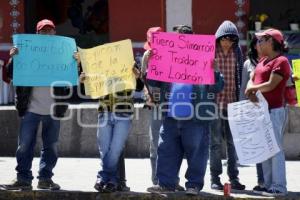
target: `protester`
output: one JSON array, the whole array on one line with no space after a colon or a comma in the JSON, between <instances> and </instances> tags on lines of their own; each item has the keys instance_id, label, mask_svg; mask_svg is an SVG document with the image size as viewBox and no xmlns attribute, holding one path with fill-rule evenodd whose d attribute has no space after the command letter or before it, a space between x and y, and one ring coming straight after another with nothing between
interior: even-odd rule
<instances>
[{"instance_id":1,"label":"protester","mask_svg":"<svg viewBox=\"0 0 300 200\"><path fill-rule=\"evenodd\" d=\"M223 185L220 180L220 176L222 173L222 137L226 141L228 161L227 164L227 172L232 189L239 190L245 190L245 185L240 184L238 176L239 172L237 166L237 157L232 137L227 118L227 104L238 101L239 97L243 60L241 50L239 44L239 35L236 26L230 21L225 20L218 28L215 34L216 38L216 54L215 61L220 71L224 75L225 85L224 90L217 95L217 101L220 116L212 123L211 128L210 158L211 188L217 190L223 190Z\"/></svg>"},{"instance_id":2,"label":"protester","mask_svg":"<svg viewBox=\"0 0 300 200\"><path fill-rule=\"evenodd\" d=\"M261 57L261 54L257 38L255 35L253 35L249 45L248 58L244 63L242 74L240 94L240 100L244 100L247 99L245 95L245 91L247 86L247 84L250 78L250 75L255 68L258 62ZM264 186L264 181L263 174L262 165L263 164L260 163L256 164L257 180L257 184L253 189L254 193L261 193L261 192L266 190Z\"/></svg>"},{"instance_id":3,"label":"protester","mask_svg":"<svg viewBox=\"0 0 300 200\"><path fill-rule=\"evenodd\" d=\"M146 79L144 79L145 85L145 89L144 87L145 92L146 100L145 108L147 108L151 109L151 112L149 112L150 123L149 130L150 146L149 150L150 152L151 172L151 177L153 185L157 185L158 184L158 180L156 174L156 169L157 153L159 134L159 130L161 126L162 122L158 115L158 105L160 94L160 88L154 87L149 86ZM149 59L151 56L151 46L152 34L157 32L161 32L163 28L159 27L152 27L148 29L147 34L147 40L144 45L144 49L146 50L144 53L142 60L142 68L141 70L143 74L145 74L147 70ZM183 187L179 185L179 176L177 179L176 191L184 191Z\"/></svg>"},{"instance_id":4,"label":"protester","mask_svg":"<svg viewBox=\"0 0 300 200\"><path fill-rule=\"evenodd\" d=\"M255 94L259 89L262 93L268 103L270 115L276 140L280 150L277 154L262 163L264 178L264 184L267 190L268 191L262 193L267 196L282 196L287 194L286 182L285 159L283 148L283 137L285 121L285 113L284 92L286 84L291 72L288 60L282 54L284 50L284 41L282 33L278 30L274 29L269 29L259 33L255 33L258 38L259 47L263 56L264 56L260 61L255 69L254 73L252 74L245 92L246 96L252 101L256 101Z\"/></svg>"},{"instance_id":5,"label":"protester","mask_svg":"<svg viewBox=\"0 0 300 200\"><path fill-rule=\"evenodd\" d=\"M120 158L130 131L131 123L133 115L134 110L133 97L133 90L124 90L119 92L115 92L102 97L100 99L98 111L99 111L98 118L97 140L100 156L101 164L101 168L98 173L96 182L94 188L100 192L105 193L111 193L117 191L118 187L120 183L120 179L125 170L124 163L122 164ZM140 71L134 67L132 72L135 74L136 78L140 77ZM84 73L81 73L80 77L80 81L84 83L86 76ZM143 84L140 88L136 88L141 91L143 88ZM123 165L122 169L120 169L120 164ZM121 170L121 173L117 171Z\"/></svg>"},{"instance_id":6,"label":"protester","mask_svg":"<svg viewBox=\"0 0 300 200\"><path fill-rule=\"evenodd\" d=\"M198 85L171 83L156 81L152 81L148 80L151 85L161 88L160 109L169 110L163 113L162 124L160 129L157 164L157 171L158 185L148 188L147 191L154 193L174 192L178 181L178 174L184 155L186 156L188 167L185 176L187 180L185 186L187 195L198 195L199 191L203 188L208 156L209 132L209 119L205 120L202 118L210 118L210 113L214 112L213 106L208 106L215 101L214 94L222 90L224 83L222 75L216 71L215 76L216 81L214 85ZM182 34L192 34L193 32L190 26L179 26L174 30ZM191 98L191 96L196 96L196 98ZM181 93L180 97L177 96Z\"/></svg>"},{"instance_id":7,"label":"protester","mask_svg":"<svg viewBox=\"0 0 300 200\"><path fill-rule=\"evenodd\" d=\"M159 94L159 88L150 87L147 83L146 83L145 92L146 98L146 102L145 107L151 109L151 113L149 114L150 120L149 132L150 144L150 158L152 173L151 177L153 185L157 185L158 181L156 175L156 168L157 152L159 133L159 129L161 125L161 120L157 119L157 115L155 115L157 110L157 104L158 100L152 99L158 96ZM152 35L153 33L162 31L162 27L153 27L148 29L147 34L147 40L144 45L144 49L146 50L143 55L142 60L142 70L141 68L142 74L146 72L148 66L148 62L151 54L151 43ZM146 78L145 81L146 82Z\"/></svg>"},{"instance_id":8,"label":"protester","mask_svg":"<svg viewBox=\"0 0 300 200\"><path fill-rule=\"evenodd\" d=\"M17 179L12 182L12 184L2 186L8 190L31 190L33 178L31 168L34 155L34 149L36 142L37 132L40 122L42 123L42 137L43 147L41 151L41 158L40 160L38 182L37 188L42 189L59 190L60 186L52 180L53 173L52 171L56 164L58 159L57 148L58 136L59 138L60 120L57 118L62 118L68 107L66 103L65 104L59 103L64 100L60 97L68 95L69 90L65 87L54 87L54 98L51 93L51 87L34 87L16 86L16 108L21 119L17 152L16 150L17 165L16 169L17 173ZM56 32L54 23L49 20L45 19L38 22L36 28L36 33L44 35L55 35ZM10 56L12 57L18 53L18 48L15 47L10 50ZM13 63L11 58L8 67L12 73ZM76 59L78 54L73 54ZM10 74L11 80L14 74Z\"/></svg>"}]
</instances>

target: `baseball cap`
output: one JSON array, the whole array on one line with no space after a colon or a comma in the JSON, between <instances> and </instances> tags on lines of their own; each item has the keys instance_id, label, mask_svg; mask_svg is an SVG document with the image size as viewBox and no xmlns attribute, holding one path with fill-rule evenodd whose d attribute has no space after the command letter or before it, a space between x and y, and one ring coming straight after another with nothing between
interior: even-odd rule
<instances>
[{"instance_id":1,"label":"baseball cap","mask_svg":"<svg viewBox=\"0 0 300 200\"><path fill-rule=\"evenodd\" d=\"M163 31L161 27L152 27L148 29L147 34L147 40L144 45L144 49L146 50L150 50L151 48L150 43L152 39L152 34L154 33Z\"/></svg>"},{"instance_id":2,"label":"baseball cap","mask_svg":"<svg viewBox=\"0 0 300 200\"><path fill-rule=\"evenodd\" d=\"M42 19L44 20L39 21L36 26L36 31L40 31L43 27L48 26L53 27L51 28L55 29L55 25L54 25L53 21L46 19Z\"/></svg>"},{"instance_id":3,"label":"baseball cap","mask_svg":"<svg viewBox=\"0 0 300 200\"><path fill-rule=\"evenodd\" d=\"M279 30L275 29L268 29L262 32L256 33L254 34L258 37L266 36L270 36L275 39L275 40L281 44L283 44L284 39L282 34Z\"/></svg>"},{"instance_id":4,"label":"baseball cap","mask_svg":"<svg viewBox=\"0 0 300 200\"><path fill-rule=\"evenodd\" d=\"M173 27L173 31L176 31L180 33L187 34L192 34L193 32L192 27L187 25L177 25Z\"/></svg>"}]
</instances>

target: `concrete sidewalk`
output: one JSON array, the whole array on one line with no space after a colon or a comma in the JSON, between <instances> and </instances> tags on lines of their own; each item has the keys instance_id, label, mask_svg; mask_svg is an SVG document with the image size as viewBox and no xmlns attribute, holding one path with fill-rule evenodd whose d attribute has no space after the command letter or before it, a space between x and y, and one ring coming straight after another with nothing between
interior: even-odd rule
<instances>
[{"instance_id":1,"label":"concrete sidewalk","mask_svg":"<svg viewBox=\"0 0 300 200\"><path fill-rule=\"evenodd\" d=\"M39 197L46 195L42 199L48 199L45 197L58 198L57 196L53 197L48 197L56 193L63 197L59 199L75 199L79 198L86 199L110 199L107 195L106 198L100 198L98 193L93 188L96 178L97 171L99 170L99 159L95 158L60 158L54 171L55 175L53 178L54 181L60 184L62 188L61 192L44 192L36 191L37 180L34 179L33 185L35 192L8 192L0 191L0 200L5 199L39 199L32 196ZM127 183L130 187L132 192L127 194L121 193L117 193L111 196L114 199L153 199L155 196L146 193L146 188L151 186L150 174L151 172L150 163L150 159L126 159L126 169ZM235 193L237 192L232 192L232 197L243 198L263 198L265 197L254 195L251 191L256 184L256 170L255 166L246 166L244 167L240 167L240 181L246 185L246 191ZM287 173L287 179L289 194L288 198L292 199L296 199L300 198L300 161L286 161ZM16 160L12 157L0 157L0 184L6 184L11 182L16 177L15 172ZM223 193L214 191L210 189L209 173L209 167L208 167L205 179L205 185L199 197L200 199L205 198L219 198L223 197ZM180 183L184 186L185 179L184 174L187 166L185 161L184 161L181 168L180 175ZM33 172L35 177L37 176L39 158L35 158L33 164ZM182 192L177 194L172 194L171 197L182 199L186 198ZM222 175L222 182L224 183L228 180L226 175ZM222 171L226 172L226 167L224 166ZM91 198L83 197L88 194ZM139 197L136 195L142 195Z\"/></svg>"}]
</instances>

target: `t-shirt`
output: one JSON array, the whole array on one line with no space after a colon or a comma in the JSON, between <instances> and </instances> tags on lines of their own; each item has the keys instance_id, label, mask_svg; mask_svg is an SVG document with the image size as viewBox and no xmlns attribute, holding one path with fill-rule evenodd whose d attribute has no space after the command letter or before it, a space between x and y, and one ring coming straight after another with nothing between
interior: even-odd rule
<instances>
[{"instance_id":1,"label":"t-shirt","mask_svg":"<svg viewBox=\"0 0 300 200\"><path fill-rule=\"evenodd\" d=\"M193 86L189 84L173 83L171 87L171 91L169 101L169 111L168 116L170 117L179 118L190 117L192 113L192 108L190 95L192 92L192 88Z\"/></svg>"},{"instance_id":2,"label":"t-shirt","mask_svg":"<svg viewBox=\"0 0 300 200\"><path fill-rule=\"evenodd\" d=\"M271 72L279 75L283 77L282 81L271 91L263 93L263 95L268 103L269 105L269 109L279 108L280 107L284 106L284 93L287 81L291 72L289 63L287 58L283 56L279 56L267 62L267 58L262 58L255 69L254 79L253 82L255 85L267 82L271 76Z\"/></svg>"},{"instance_id":3,"label":"t-shirt","mask_svg":"<svg viewBox=\"0 0 300 200\"><path fill-rule=\"evenodd\" d=\"M28 109L28 111L33 113L43 115L47 115L51 114L51 107L53 103L55 103L54 99L55 98L51 97L51 88L49 87L33 87L30 102Z\"/></svg>"}]
</instances>

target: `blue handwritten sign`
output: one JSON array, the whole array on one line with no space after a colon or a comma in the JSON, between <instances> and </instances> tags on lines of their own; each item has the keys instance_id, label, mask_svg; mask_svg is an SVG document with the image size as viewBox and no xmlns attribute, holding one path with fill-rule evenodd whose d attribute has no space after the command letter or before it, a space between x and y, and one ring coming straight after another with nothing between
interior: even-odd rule
<instances>
[{"instance_id":1,"label":"blue handwritten sign","mask_svg":"<svg viewBox=\"0 0 300 200\"><path fill-rule=\"evenodd\" d=\"M13 57L14 64L13 73L13 84L16 86L68 86L77 85L78 80L77 63L73 56L75 50L76 52L76 44L74 39L66 37L49 35L25 34L17 34L13 36L13 43L19 50L18 54Z\"/></svg>"}]
</instances>

